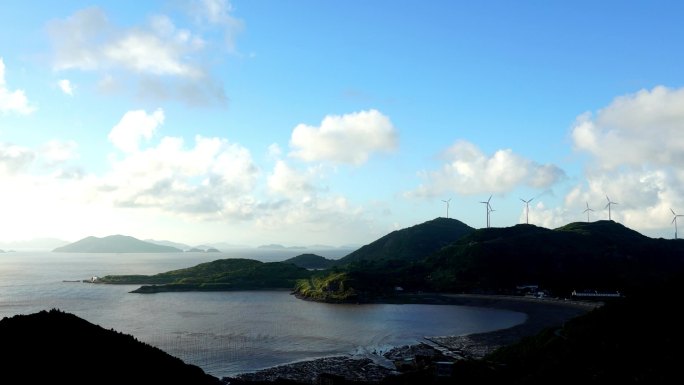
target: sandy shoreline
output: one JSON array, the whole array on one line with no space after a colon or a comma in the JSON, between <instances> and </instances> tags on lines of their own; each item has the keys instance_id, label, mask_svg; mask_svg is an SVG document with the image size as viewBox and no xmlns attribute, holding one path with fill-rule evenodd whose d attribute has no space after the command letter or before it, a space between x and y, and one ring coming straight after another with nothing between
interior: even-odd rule
<instances>
[{"instance_id":1,"label":"sandy shoreline","mask_svg":"<svg viewBox=\"0 0 684 385\"><path fill-rule=\"evenodd\" d=\"M256 381L274 381L280 378L306 383L315 383L320 374L331 374L355 381L377 382L397 372L387 362L407 360L419 355L441 357L451 360L466 358L480 358L502 346L512 344L527 336L532 336L549 327L560 326L566 321L601 305L597 303L507 296L464 294L408 294L386 302L393 303L413 303L455 305L491 308L527 313L527 320L523 323L506 329L460 336L425 336L425 343L395 348L377 358L385 362L384 366L366 357L354 357L350 355L323 358L283 365L237 376L238 380L247 382Z\"/></svg>"}]
</instances>

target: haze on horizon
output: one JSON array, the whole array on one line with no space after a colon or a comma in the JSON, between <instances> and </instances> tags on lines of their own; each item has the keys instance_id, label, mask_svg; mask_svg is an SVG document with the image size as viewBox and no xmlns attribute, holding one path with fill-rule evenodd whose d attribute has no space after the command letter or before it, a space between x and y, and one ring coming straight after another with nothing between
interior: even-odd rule
<instances>
[{"instance_id":1,"label":"haze on horizon","mask_svg":"<svg viewBox=\"0 0 684 385\"><path fill-rule=\"evenodd\" d=\"M47 237L73 241L89 236L122 235L195 244L218 242L253 245L366 244L391 231L446 215L444 200L451 198L449 216L477 228L486 226L482 201L493 195L492 227L509 226L526 221L523 199L535 198L530 205L530 223L550 228L586 219L586 203L593 209L592 220L607 219L606 194L614 202L612 219L650 236L674 237L671 209L684 214L684 86L682 77L684 32L679 17L684 6L678 2L480 2L434 1L421 4L405 1L352 2L200 0L124 3L111 1L48 3L33 0L2 5L0 28L0 243Z\"/></svg>"}]
</instances>

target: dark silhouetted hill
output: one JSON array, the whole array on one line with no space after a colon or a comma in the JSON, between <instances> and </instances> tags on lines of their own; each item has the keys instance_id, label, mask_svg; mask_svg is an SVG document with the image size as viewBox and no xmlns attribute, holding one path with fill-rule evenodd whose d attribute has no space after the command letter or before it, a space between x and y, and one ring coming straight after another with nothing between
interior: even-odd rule
<instances>
[{"instance_id":1,"label":"dark silhouetted hill","mask_svg":"<svg viewBox=\"0 0 684 385\"><path fill-rule=\"evenodd\" d=\"M159 253L182 252L182 250L174 247L156 244L139 240L133 237L121 235L114 235L101 238L91 236L70 244L54 249L53 252L94 253Z\"/></svg>"},{"instance_id":2,"label":"dark silhouetted hill","mask_svg":"<svg viewBox=\"0 0 684 385\"><path fill-rule=\"evenodd\" d=\"M518 225L506 228L481 229L439 251L425 260L426 268L430 275L426 278L432 288L446 291L510 289L522 284L536 284L567 295L571 290L596 289L627 290L660 283L671 274L684 269L684 242L650 238L612 221L598 221L590 223L573 223L554 230L528 225Z\"/></svg>"},{"instance_id":3,"label":"dark silhouetted hill","mask_svg":"<svg viewBox=\"0 0 684 385\"><path fill-rule=\"evenodd\" d=\"M342 265L360 261L372 261L393 259L404 260L418 260L428 256L443 247L473 232L474 229L455 219L438 218L404 229L394 231L371 243L366 245L342 258L338 261L338 265Z\"/></svg>"},{"instance_id":4,"label":"dark silhouetted hill","mask_svg":"<svg viewBox=\"0 0 684 385\"><path fill-rule=\"evenodd\" d=\"M337 261L331 259L327 259L321 256L314 254L302 254L295 257L287 259L282 263L290 263L303 268L310 269L327 269L335 265Z\"/></svg>"},{"instance_id":5,"label":"dark silhouetted hill","mask_svg":"<svg viewBox=\"0 0 684 385\"><path fill-rule=\"evenodd\" d=\"M32 384L41 383L68 384L72 385L89 384L157 384L161 385L180 384L216 385L221 384L218 379L206 374L198 367L186 364L181 360L167 354L159 349L138 341L133 337L92 324L74 315L54 310L27 315L19 315L9 318L5 318L0 321L0 359L2 370L0 370L0 383Z\"/></svg>"}]
</instances>

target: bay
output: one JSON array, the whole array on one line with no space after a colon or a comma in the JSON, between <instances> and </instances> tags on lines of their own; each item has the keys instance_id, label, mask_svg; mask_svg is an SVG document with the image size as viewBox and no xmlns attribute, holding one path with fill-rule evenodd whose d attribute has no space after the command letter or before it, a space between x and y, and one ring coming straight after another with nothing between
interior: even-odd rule
<instances>
[{"instance_id":1,"label":"bay","mask_svg":"<svg viewBox=\"0 0 684 385\"><path fill-rule=\"evenodd\" d=\"M120 254L92 254L33 252L17 252L0 254L0 317L34 313L41 310L55 308L72 313L102 327L133 335L139 340L157 347L218 377L229 376L301 360L344 354L364 355L387 350L392 347L421 342L424 336L468 334L506 328L524 322L526 315L518 312L461 306L372 304L354 305L334 305L299 300L285 291L196 292L144 295L128 293L138 285L96 285L77 282L62 282L110 274L153 274L222 258L247 257L266 261L283 260L295 253L250 249L218 253Z\"/></svg>"}]
</instances>

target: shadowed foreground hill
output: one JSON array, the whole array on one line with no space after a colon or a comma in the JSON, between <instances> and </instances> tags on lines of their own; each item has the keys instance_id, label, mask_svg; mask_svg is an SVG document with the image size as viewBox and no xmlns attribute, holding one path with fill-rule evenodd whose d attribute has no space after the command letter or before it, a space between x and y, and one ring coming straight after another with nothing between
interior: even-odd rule
<instances>
[{"instance_id":1,"label":"shadowed foreground hill","mask_svg":"<svg viewBox=\"0 0 684 385\"><path fill-rule=\"evenodd\" d=\"M91 384L161 384L216 385L220 384L219 380L205 373L198 367L186 364L181 360L167 354L159 349L140 342L130 336L92 324L74 315L54 310L27 315L19 315L9 318L5 318L0 321L0 368L0 383L18 383Z\"/></svg>"}]
</instances>

